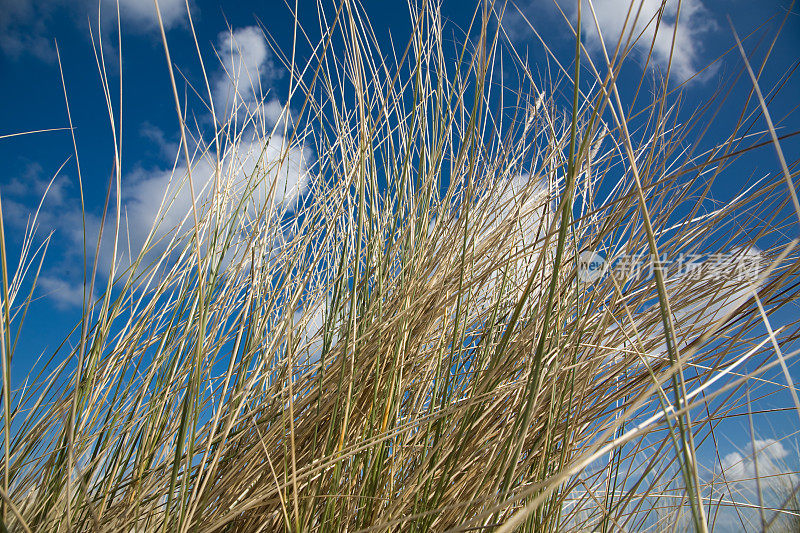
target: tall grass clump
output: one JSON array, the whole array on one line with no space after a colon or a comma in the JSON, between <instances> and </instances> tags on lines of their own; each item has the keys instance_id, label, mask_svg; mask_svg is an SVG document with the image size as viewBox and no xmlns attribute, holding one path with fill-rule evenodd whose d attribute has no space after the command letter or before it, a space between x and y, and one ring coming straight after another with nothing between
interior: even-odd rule
<instances>
[{"instance_id":1,"label":"tall grass clump","mask_svg":"<svg viewBox=\"0 0 800 533\"><path fill-rule=\"evenodd\" d=\"M710 188L754 150L780 150L781 138L765 116L771 92L759 88L743 106L736 128L726 138L706 140L707 124L732 104L721 97L685 113L676 80L646 74L627 100L617 88L618 76L640 34L629 29L599 55L583 50L579 30L594 13L579 9L573 58L550 59L550 74L542 80L504 36L500 4L482 3L463 32L448 26L435 3L411 4L411 36L405 45L386 50L357 3L346 0L320 8L320 39L302 62L295 53L280 56L289 74L289 98L279 118L267 118L256 80L233 79L235 98L215 103L207 78L193 85L214 126L195 130L185 120L188 100L171 77L181 144L171 183L142 244L127 239L118 154L98 239L86 246L85 307L65 343L20 383L11 382L9 366L19 335L36 335L22 326L41 265L32 231L16 271L2 246L3 451L2 520L7 531L512 531L713 529L718 515L735 507L759 529L758 508L769 521L781 506L758 501L743 505L708 461L720 422L750 405L742 396L772 396L800 414L791 374L796 323L772 327L773 314L798 296L796 163L776 158L775 171L727 203L714 202ZM634 259L644 268L586 270L591 254L602 255L606 268ZM690 273L675 266L685 257L704 257ZM784 500L796 502L796 476L789 475ZM300 44L306 35L299 21L295 33Z\"/></svg>"}]
</instances>

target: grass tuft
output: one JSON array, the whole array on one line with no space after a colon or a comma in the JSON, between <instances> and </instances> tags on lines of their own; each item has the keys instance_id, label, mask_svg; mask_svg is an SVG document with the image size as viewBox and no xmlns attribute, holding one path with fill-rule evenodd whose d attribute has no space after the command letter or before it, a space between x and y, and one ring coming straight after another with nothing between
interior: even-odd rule
<instances>
[{"instance_id":1,"label":"grass tuft","mask_svg":"<svg viewBox=\"0 0 800 533\"><path fill-rule=\"evenodd\" d=\"M714 105L730 108L722 97L685 116L669 76L641 81L652 93L625 101L616 83L638 33L628 28L597 65L580 40L581 25L597 21L593 4L578 9L573 64L539 80L505 36L499 4L483 2L461 40L453 44L437 3L411 4L412 33L401 54L383 48L362 8L345 0L330 8L320 6L320 36L309 61L280 56L290 75L290 97L279 120L267 119L256 80L240 80L232 102L216 102L205 73L199 94L215 131L192 131L161 27L181 139L175 173L143 245L126 238L118 138L113 180L93 258L87 252L83 315L65 343L18 388L12 387L9 366L36 284L43 248L31 255L31 232L15 273L8 269L0 199L0 341L3 381L2 523L7 531L519 531L715 529L721 513L736 517L743 528L797 527L797 474L770 471L753 438L757 499L743 502L744 488L714 466L719 424L757 409L753 398L778 397L800 415L791 373L798 324L776 319L776 313L798 297L796 234L795 162L786 160L763 93L740 40L735 38L759 100L725 140L702 142ZM708 190L735 162L767 144L781 157L774 172L724 205L713 201ZM586 254L602 254L606 271L587 277ZM677 259L702 256L694 271L677 268ZM753 133L754 116L766 119L766 130ZM294 44L308 35L297 19ZM114 264L102 271L107 249Z\"/></svg>"}]
</instances>

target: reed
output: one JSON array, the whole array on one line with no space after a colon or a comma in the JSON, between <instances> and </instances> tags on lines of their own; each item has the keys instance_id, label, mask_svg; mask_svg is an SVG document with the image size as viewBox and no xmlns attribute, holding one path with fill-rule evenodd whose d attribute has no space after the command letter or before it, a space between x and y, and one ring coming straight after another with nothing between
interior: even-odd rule
<instances>
[{"instance_id":1,"label":"reed","mask_svg":"<svg viewBox=\"0 0 800 533\"><path fill-rule=\"evenodd\" d=\"M181 139L175 174L144 245L128 250L119 180L112 188L94 254L87 257L86 304L68 341L19 388L12 388L9 365L26 314L40 266L32 232L16 272L2 250L3 473L2 518L6 531L520 531L713 529L720 506L737 505L697 456L716 442L715 427L743 406L742 391L795 399L787 406L800 412L790 375L797 324L773 328L770 317L797 297L797 218L791 161L725 205L712 202L708 191L735 161L782 144L772 124L750 128L769 112L762 91L744 105L736 130L717 142L704 140L707 122L733 104L721 97L679 119L680 93L667 76L626 102L616 87L637 35L606 46L602 64L582 47L579 28L594 12L579 11L574 59L542 81L516 52L497 21L505 6L484 1L456 46L435 2L411 3L412 32L404 48L385 50L358 3L344 0L320 9L321 39L306 62L290 54L280 57L290 76L290 98L277 122L252 103L253 80L240 80L235 100L215 109L210 88L204 96L214 135L191 129L174 75L172 81ZM686 274L671 262L649 273L650 258L723 257L730 268ZM586 253L600 253L609 266L637 256L646 269L586 277ZM117 259L103 271L104 249ZM745 276L735 267L759 261Z\"/></svg>"}]
</instances>

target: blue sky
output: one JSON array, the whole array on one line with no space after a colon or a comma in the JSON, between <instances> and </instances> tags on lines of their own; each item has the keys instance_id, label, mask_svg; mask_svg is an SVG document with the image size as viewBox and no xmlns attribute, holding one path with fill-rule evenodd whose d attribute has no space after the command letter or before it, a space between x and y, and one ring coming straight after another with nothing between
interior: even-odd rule
<instances>
[{"instance_id":1,"label":"blue sky","mask_svg":"<svg viewBox=\"0 0 800 533\"><path fill-rule=\"evenodd\" d=\"M0 105L3 109L0 136L35 130L66 127L68 123L56 53L58 42L83 175L87 211L100 214L113 161L113 139L93 45L102 41L114 108L119 110L115 0L0 0ZM173 100L153 3L148 0L122 0L122 87L123 187L171 170L179 136ZM730 78L741 72L742 63L727 21L728 15L742 37L767 24L745 43L759 61L789 3L784 0L770 0L765 2L684 0L673 68L674 87L722 55L722 59L687 83L682 97L687 113L717 91L732 89L730 100L737 113L751 86L745 75L729 88ZM192 16L212 84L223 85L224 74L217 56L231 30L264 87L271 88L270 99L284 104L288 81L283 68L260 32L268 33L275 47L290 52L294 19L284 3L191 1ZM4 162L0 181L11 244L18 241L29 213L36 207L47 183L73 152L70 134L63 130L0 139L0 156ZM44 205L40 233L56 230L41 284L52 306L65 313L75 312L81 299L80 266L77 261L75 223L79 205L76 167L72 158L59 173ZM542 78L559 75L528 23L536 29L563 65L569 65L573 52L573 38L554 1L530 0L508 8L504 21L508 36ZM183 0L160 0L174 62L183 76L200 88L202 79ZM402 47L411 24L405 2L374 2L365 6L379 40ZM711 193L721 201L731 198L746 184L776 169L774 152L768 147L750 155L745 163L716 183ZM796 49L800 48L800 16L791 14L761 78L768 87L797 62ZM599 22L607 40L619 31L627 0L602 0L594 2ZM787 117L784 132L790 131L798 94L796 85L790 82L770 104L774 118ZM468 2L445 2L443 12L452 22L452 31L467 27L473 10ZM735 113L720 113L706 136L709 146L727 136L739 115ZM643 52L623 70L620 83L624 95L638 83L644 58ZM299 2L299 16L313 40L318 20L315 2ZM658 39L651 71L664 67L668 43ZM596 31L593 24L585 25L585 43L599 61ZM574 4L560 0L567 17L574 17ZM658 1L647 0L644 8L654 10ZM299 46L299 58L309 49ZM799 144L788 140L789 150Z\"/></svg>"},{"instance_id":2,"label":"blue sky","mask_svg":"<svg viewBox=\"0 0 800 533\"><path fill-rule=\"evenodd\" d=\"M57 345L78 317L82 297L77 174L62 87L55 46L57 41L76 135L88 212L97 218L102 208L113 160L113 140L92 39L102 42L114 108L119 110L116 23L116 3L109 0L51 0L0 0L0 175L0 185L11 258L17 253L28 215L37 206L46 185L66 160L44 204L39 236L55 231L40 283L43 297L33 305L14 367L16 376L26 372L36 357ZM120 0L122 35L122 86L123 190L129 186L132 212L138 209L145 218L149 202L159 201L144 184L156 185L172 166L179 137L172 94L153 3L149 0ZM735 45L727 16L741 36L757 32L744 43L758 63L789 4L787 0L744 1L684 0L681 26L678 34L673 87L683 82L721 55L721 60L686 84L683 97L686 113L718 91L729 91L735 113L721 112L706 137L709 145L722 140L731 131L751 84L745 76L732 83L743 65ZM225 92L225 79L215 49L223 59L231 30L246 60L246 66L272 91L269 100L285 101L288 78L261 31L268 33L275 47L290 52L294 19L284 2L190 1L192 16L214 93ZM565 66L570 64L575 42L552 0L529 0L508 8L505 24L509 37L529 61L532 71L544 73L554 68L527 24L531 23ZM183 0L159 0L174 63L193 85L202 80ZM370 2L365 6L379 41L403 48L411 25L405 1ZM745 184L777 170L775 152L769 147L755 152L716 183L711 194L722 202L733 197ZM800 10L794 8L761 78L769 88L797 64L800 45ZM770 103L770 110L785 134L797 131L798 86L793 77ZM599 0L595 2L601 29L607 37L619 31L624 0ZM466 27L473 12L470 2L446 1L442 10L457 29ZM300 1L299 15L313 41L318 31L316 2ZM632 91L642 73L643 55L625 69L620 82L623 93ZM665 66L665 42L657 41L652 70ZM589 25L584 37L589 50L598 54L596 31ZM799 142L796 136L783 145L790 162L795 161ZM559 0L568 18L573 16L574 3ZM56 131L10 137L20 132L60 128ZM299 46L298 56L302 58L308 47ZM659 2L646 0L646 10Z\"/></svg>"}]
</instances>

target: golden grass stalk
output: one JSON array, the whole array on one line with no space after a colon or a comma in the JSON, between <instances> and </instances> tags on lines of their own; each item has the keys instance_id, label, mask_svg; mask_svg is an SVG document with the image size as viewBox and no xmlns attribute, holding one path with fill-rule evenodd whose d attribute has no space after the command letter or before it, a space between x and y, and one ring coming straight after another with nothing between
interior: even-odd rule
<instances>
[{"instance_id":1,"label":"golden grass stalk","mask_svg":"<svg viewBox=\"0 0 800 533\"><path fill-rule=\"evenodd\" d=\"M162 30L181 136L178 170L143 246L109 268L105 292L84 307L75 344L66 343L19 389L10 388L11 328L20 326L31 298L18 305L3 255L2 335L4 448L1 520L9 531L427 531L466 530L531 531L710 528L726 494L700 463L701 451L714 445L716 426L743 407L741 390L770 395L783 390L795 352L782 350L798 337L795 323L773 328L770 316L797 297L797 243L782 236L797 232L786 187L794 179L784 158L777 172L722 206L708 201L710 185L734 161L768 142L781 145L773 124L758 136L737 130L722 142L702 149L703 108L681 123L668 77L650 101L622 102L616 79L632 45L627 35L598 69L581 44L578 16L573 72L539 83L493 21L503 9L483 2L458 47L452 48L439 7L426 2L411 6L413 31L401 55L383 50L362 9L346 0L329 10L320 4L321 38L307 63L287 57L291 96L277 125L241 95L218 117L207 76L203 78L214 138L190 130ZM749 275L730 269L694 277L670 268L586 278L580 262L586 252L602 252L608 261L710 254L734 264L759 258ZM113 258L125 248L117 155L115 212L87 264L101 269L102 239L113 243ZM182 187L191 190L188 209L177 198ZM95 274L86 281L87 296L95 293ZM506 78L500 64L513 65L516 75ZM293 180L299 177L308 185L304 195ZM22 273L37 255L19 261ZM568 85L572 104L558 95Z\"/></svg>"}]
</instances>

